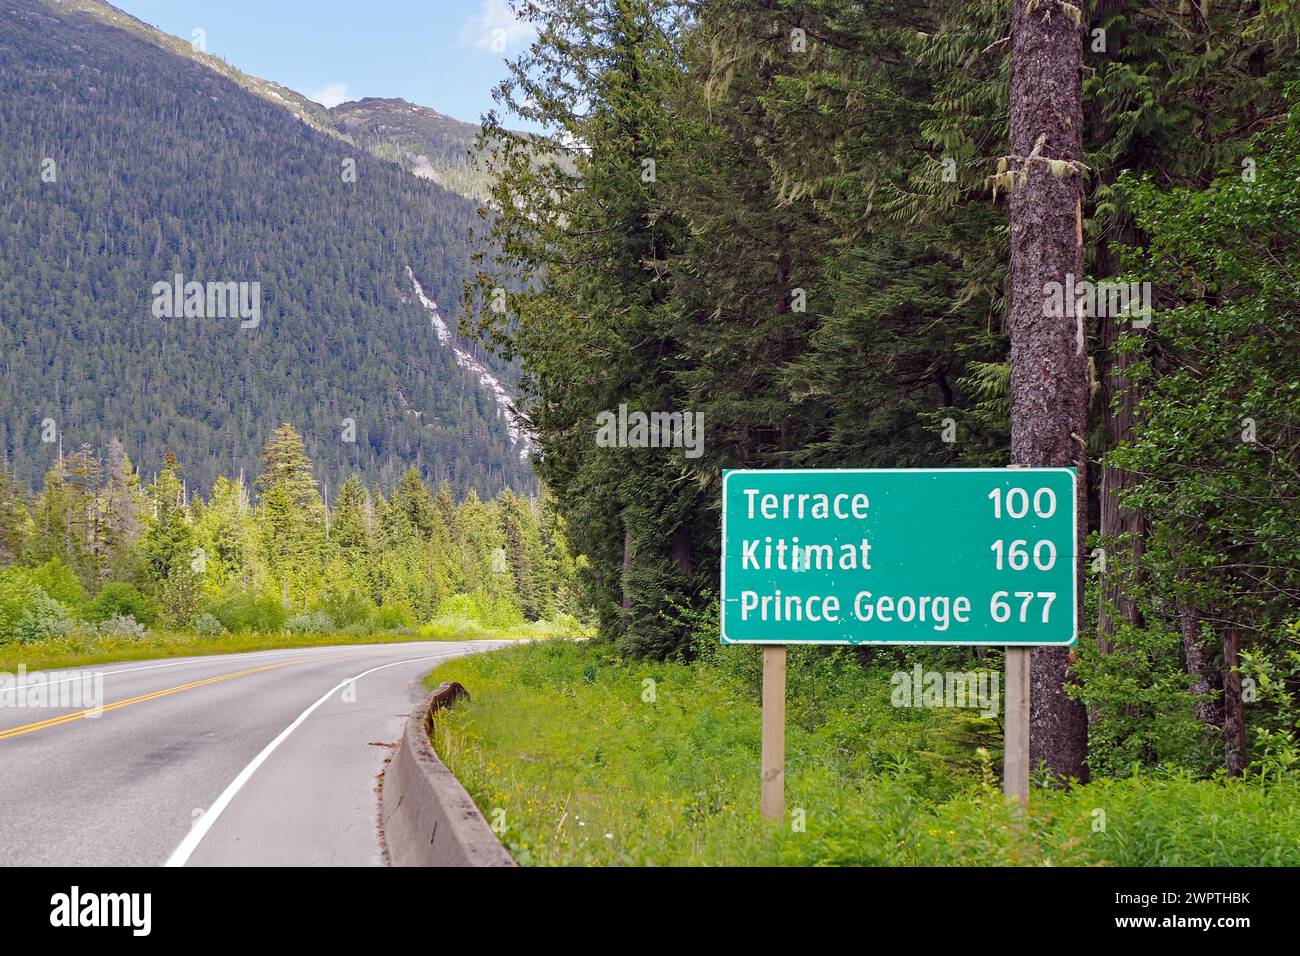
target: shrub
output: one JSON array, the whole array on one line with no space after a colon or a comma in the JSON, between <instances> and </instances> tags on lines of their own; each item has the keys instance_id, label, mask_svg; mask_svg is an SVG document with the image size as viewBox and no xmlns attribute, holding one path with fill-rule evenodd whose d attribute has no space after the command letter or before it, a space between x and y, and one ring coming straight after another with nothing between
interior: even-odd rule
<instances>
[{"instance_id":1,"label":"shrub","mask_svg":"<svg viewBox=\"0 0 1300 956\"><path fill-rule=\"evenodd\" d=\"M209 607L209 611L230 633L248 633L271 634L283 632L288 614L279 597L270 593L232 589Z\"/></svg>"},{"instance_id":2,"label":"shrub","mask_svg":"<svg viewBox=\"0 0 1300 956\"><path fill-rule=\"evenodd\" d=\"M400 604L388 604L377 608L370 618L371 630L376 631L385 631L413 626L413 616L410 609Z\"/></svg>"},{"instance_id":3,"label":"shrub","mask_svg":"<svg viewBox=\"0 0 1300 956\"><path fill-rule=\"evenodd\" d=\"M99 635L103 637L133 639L139 639L145 636L146 629L144 624L139 622L130 615L114 614L106 620L102 621L97 628Z\"/></svg>"},{"instance_id":4,"label":"shrub","mask_svg":"<svg viewBox=\"0 0 1300 956\"><path fill-rule=\"evenodd\" d=\"M586 631L576 619L569 615L561 613L548 620L531 621L520 625L512 625L507 628L488 628L465 613L443 613L417 629L419 636L428 640L462 641L488 639L513 638L529 638L537 640L586 636ZM443 607L451 606L444 602Z\"/></svg>"},{"instance_id":5,"label":"shrub","mask_svg":"<svg viewBox=\"0 0 1300 956\"><path fill-rule=\"evenodd\" d=\"M57 646L57 652L60 656L65 655L73 656L94 654L103 650L101 638L96 625L79 622L73 624L71 631L67 636L59 639Z\"/></svg>"},{"instance_id":6,"label":"shrub","mask_svg":"<svg viewBox=\"0 0 1300 956\"><path fill-rule=\"evenodd\" d=\"M199 589L199 577L188 571L171 575L161 582L157 592L161 609L161 622L169 628L176 629L184 626L198 611L201 597Z\"/></svg>"},{"instance_id":7,"label":"shrub","mask_svg":"<svg viewBox=\"0 0 1300 956\"><path fill-rule=\"evenodd\" d=\"M205 612L200 614L191 622L190 629L195 635L203 637L217 637L227 632L220 621L213 615Z\"/></svg>"},{"instance_id":8,"label":"shrub","mask_svg":"<svg viewBox=\"0 0 1300 956\"><path fill-rule=\"evenodd\" d=\"M25 612L33 603L36 593L42 591L31 579L26 569L12 567L0 570L0 644L16 639L16 629Z\"/></svg>"},{"instance_id":9,"label":"shrub","mask_svg":"<svg viewBox=\"0 0 1300 956\"><path fill-rule=\"evenodd\" d=\"M295 634L333 633L335 629L334 621L328 615L321 611L310 611L295 615L286 621L284 628L288 633Z\"/></svg>"},{"instance_id":10,"label":"shrub","mask_svg":"<svg viewBox=\"0 0 1300 956\"><path fill-rule=\"evenodd\" d=\"M419 629L420 636L425 639L436 640L467 640L480 639L488 636L488 632L478 622L467 616L454 614L441 614Z\"/></svg>"},{"instance_id":11,"label":"shrub","mask_svg":"<svg viewBox=\"0 0 1300 956\"><path fill-rule=\"evenodd\" d=\"M578 620L570 614L559 612L544 622L537 622L541 630L557 636L570 637L578 636L584 634L584 629Z\"/></svg>"},{"instance_id":12,"label":"shrub","mask_svg":"<svg viewBox=\"0 0 1300 956\"><path fill-rule=\"evenodd\" d=\"M440 618L469 618L488 628L507 628L521 625L524 619L519 609L507 595L493 595L483 591L477 591L469 594L456 594L444 599L439 605L436 616Z\"/></svg>"},{"instance_id":13,"label":"shrub","mask_svg":"<svg viewBox=\"0 0 1300 956\"><path fill-rule=\"evenodd\" d=\"M75 573L57 558L52 559L28 571L30 580L44 591L46 595L64 605L70 614L79 614L85 606L86 596L80 580Z\"/></svg>"},{"instance_id":14,"label":"shrub","mask_svg":"<svg viewBox=\"0 0 1300 956\"><path fill-rule=\"evenodd\" d=\"M87 620L94 622L103 622L115 616L128 616L150 628L156 623L159 610L157 603L132 585L126 583L114 582L103 586L87 608L85 616Z\"/></svg>"},{"instance_id":15,"label":"shrub","mask_svg":"<svg viewBox=\"0 0 1300 956\"><path fill-rule=\"evenodd\" d=\"M60 639L71 633L73 624L64 605L50 597L42 590L37 588L31 602L20 618L14 630L14 635L18 643L27 644Z\"/></svg>"},{"instance_id":16,"label":"shrub","mask_svg":"<svg viewBox=\"0 0 1300 956\"><path fill-rule=\"evenodd\" d=\"M355 625L367 623L375 612L374 604L363 594L355 590L328 590L319 595L313 604L311 610L323 612L331 619L335 628L342 629Z\"/></svg>"},{"instance_id":17,"label":"shrub","mask_svg":"<svg viewBox=\"0 0 1300 956\"><path fill-rule=\"evenodd\" d=\"M1123 624L1116 630L1111 651L1103 655L1092 642L1081 642L1076 670L1081 680L1072 692L1088 706L1090 716L1088 764L1094 776L1125 775L1133 765L1180 766L1198 773L1210 772L1216 763L1212 740L1207 735L1205 725L1197 720L1194 708L1197 699L1190 689L1192 678L1186 674L1182 662L1180 633L1155 621L1145 629Z\"/></svg>"}]
</instances>

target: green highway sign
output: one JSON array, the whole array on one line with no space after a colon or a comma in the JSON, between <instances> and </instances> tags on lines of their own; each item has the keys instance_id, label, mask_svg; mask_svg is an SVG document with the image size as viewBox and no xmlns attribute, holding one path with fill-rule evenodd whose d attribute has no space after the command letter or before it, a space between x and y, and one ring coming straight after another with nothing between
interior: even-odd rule
<instances>
[{"instance_id":1,"label":"green highway sign","mask_svg":"<svg viewBox=\"0 0 1300 956\"><path fill-rule=\"evenodd\" d=\"M723 479L721 636L723 643L795 644L800 643L1062 646L1076 643L1078 534L1075 509L1076 472L1073 468L953 469L819 470L730 470Z\"/></svg>"}]
</instances>

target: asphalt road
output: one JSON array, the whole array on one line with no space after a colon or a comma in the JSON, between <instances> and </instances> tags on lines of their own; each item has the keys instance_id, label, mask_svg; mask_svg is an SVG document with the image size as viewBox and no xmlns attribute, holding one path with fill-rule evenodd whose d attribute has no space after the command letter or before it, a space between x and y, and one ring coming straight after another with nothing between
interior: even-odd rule
<instances>
[{"instance_id":1,"label":"asphalt road","mask_svg":"<svg viewBox=\"0 0 1300 956\"><path fill-rule=\"evenodd\" d=\"M502 642L433 642L313 648L108 664L60 672L65 696L78 689L91 695L77 706L14 706L0 695L0 865L202 865L384 865L378 830L377 777L407 718L424 694L417 679L444 659L501 646ZM74 717L98 700L105 708L98 717ZM95 682L81 677L102 675L102 697L94 697Z\"/></svg>"}]
</instances>

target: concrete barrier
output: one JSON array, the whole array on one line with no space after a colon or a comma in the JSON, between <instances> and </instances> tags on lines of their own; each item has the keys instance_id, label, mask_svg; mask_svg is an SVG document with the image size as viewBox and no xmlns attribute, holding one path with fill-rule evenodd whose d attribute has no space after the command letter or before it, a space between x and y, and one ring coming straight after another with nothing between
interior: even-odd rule
<instances>
[{"instance_id":1,"label":"concrete barrier","mask_svg":"<svg viewBox=\"0 0 1300 956\"><path fill-rule=\"evenodd\" d=\"M403 735L382 779L382 825L390 866L517 866L489 826L469 794L437 756L430 745L428 731L435 711L469 695L459 683L445 682L406 720Z\"/></svg>"}]
</instances>

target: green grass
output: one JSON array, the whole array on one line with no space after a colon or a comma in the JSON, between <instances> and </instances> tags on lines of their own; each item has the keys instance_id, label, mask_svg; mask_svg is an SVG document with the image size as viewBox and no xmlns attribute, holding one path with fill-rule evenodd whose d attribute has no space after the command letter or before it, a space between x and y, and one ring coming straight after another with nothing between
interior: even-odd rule
<instances>
[{"instance_id":1,"label":"green grass","mask_svg":"<svg viewBox=\"0 0 1300 956\"><path fill-rule=\"evenodd\" d=\"M1196 781L1177 775L1101 781L1066 792L1034 790L1029 815L1019 825L997 789L999 729L995 721L952 710L894 709L890 703L890 662L863 669L850 651L791 650L787 731L787 820L780 825L761 822L758 805L760 745L757 648L719 648L695 665L620 661L600 643L544 642L448 662L429 675L429 684L457 679L473 698L442 714L435 723L433 744L490 820L504 810L504 844L524 865L1300 865L1300 788L1294 783Z\"/></svg>"},{"instance_id":2,"label":"green grass","mask_svg":"<svg viewBox=\"0 0 1300 956\"><path fill-rule=\"evenodd\" d=\"M66 639L30 644L0 644L0 671L12 671L21 664L29 670L65 668L120 661L340 645L359 645L424 641L505 640L561 636L546 622L536 622L509 628L487 628L470 619L444 616L418 628L363 634L342 632L311 634L225 634L218 636L201 636L183 633L149 633L139 639L90 636L75 633Z\"/></svg>"}]
</instances>

